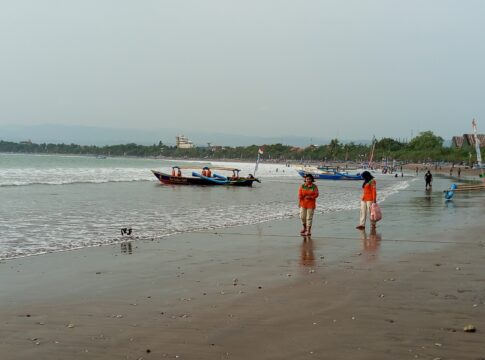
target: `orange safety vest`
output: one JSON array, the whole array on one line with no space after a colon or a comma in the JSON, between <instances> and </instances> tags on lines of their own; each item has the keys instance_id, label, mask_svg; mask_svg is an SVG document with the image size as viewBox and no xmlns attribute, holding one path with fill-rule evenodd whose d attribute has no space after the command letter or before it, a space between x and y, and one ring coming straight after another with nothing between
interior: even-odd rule
<instances>
[{"instance_id":1,"label":"orange safety vest","mask_svg":"<svg viewBox=\"0 0 485 360\"><path fill-rule=\"evenodd\" d=\"M364 201L370 201L375 202L377 198L376 186L376 182L374 178L363 187L363 191L361 200Z\"/></svg>"},{"instance_id":2,"label":"orange safety vest","mask_svg":"<svg viewBox=\"0 0 485 360\"><path fill-rule=\"evenodd\" d=\"M318 187L314 184L310 185L312 186L307 186L306 184L302 184L299 189L298 198L299 196L299 206L303 208L310 209L315 209L316 207L316 198L320 197L319 196L319 194Z\"/></svg>"}]
</instances>

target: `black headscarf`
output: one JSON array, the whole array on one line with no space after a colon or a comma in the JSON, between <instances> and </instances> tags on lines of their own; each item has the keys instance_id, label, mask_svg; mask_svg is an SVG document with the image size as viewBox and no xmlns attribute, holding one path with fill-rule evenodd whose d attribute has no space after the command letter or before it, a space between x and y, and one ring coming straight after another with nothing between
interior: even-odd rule
<instances>
[{"instance_id":1,"label":"black headscarf","mask_svg":"<svg viewBox=\"0 0 485 360\"><path fill-rule=\"evenodd\" d=\"M306 173L305 178L310 178L313 184L314 180L315 182L313 175L311 174L307 174Z\"/></svg>"},{"instance_id":2,"label":"black headscarf","mask_svg":"<svg viewBox=\"0 0 485 360\"><path fill-rule=\"evenodd\" d=\"M364 182L362 186L362 188L367 184L374 178L369 171L366 171L362 172L361 176L364 180Z\"/></svg>"}]
</instances>

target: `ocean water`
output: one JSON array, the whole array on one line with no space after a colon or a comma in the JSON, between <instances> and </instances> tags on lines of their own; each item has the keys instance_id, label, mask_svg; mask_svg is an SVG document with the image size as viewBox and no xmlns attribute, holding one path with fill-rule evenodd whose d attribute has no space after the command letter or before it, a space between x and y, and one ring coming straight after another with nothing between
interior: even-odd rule
<instances>
[{"instance_id":1,"label":"ocean water","mask_svg":"<svg viewBox=\"0 0 485 360\"><path fill-rule=\"evenodd\" d=\"M112 158L101 159L85 156L75 156L0 154L0 259L6 259L115 243L123 241L120 229L126 227L132 228L134 237L140 239L152 239L169 238L172 234L237 226L293 217L298 214L297 189L302 180L295 170L282 164L260 164L257 175L263 182L251 188L179 186L161 185L149 170L154 169L168 172L173 164L193 167L194 171L199 170L205 165L239 167L244 175L254 172L254 163L188 162L154 159ZM318 181L322 201L318 202L317 214L324 214L351 210L359 207L359 195L361 191L361 181ZM389 199L407 190L416 179L412 177L397 178L388 177L379 179L379 201L384 203Z\"/></svg>"}]
</instances>

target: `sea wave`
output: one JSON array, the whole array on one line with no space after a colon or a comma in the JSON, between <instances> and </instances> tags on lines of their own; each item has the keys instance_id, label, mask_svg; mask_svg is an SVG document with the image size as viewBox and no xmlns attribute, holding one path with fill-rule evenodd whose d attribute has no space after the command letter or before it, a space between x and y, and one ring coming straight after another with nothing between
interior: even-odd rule
<instances>
[{"instance_id":1,"label":"sea wave","mask_svg":"<svg viewBox=\"0 0 485 360\"><path fill-rule=\"evenodd\" d=\"M0 186L21 186L41 184L50 185L60 185L80 183L95 183L118 182L145 181L156 181L156 178L150 172L145 169L133 168L53 168L49 169L27 168L22 169L4 169L0 170Z\"/></svg>"},{"instance_id":2,"label":"sea wave","mask_svg":"<svg viewBox=\"0 0 485 360\"><path fill-rule=\"evenodd\" d=\"M0 259L6 259L104 245L115 244L126 240L119 234L119 229L127 226L132 227L137 239L143 240L160 239L175 234L255 224L269 221L292 218L298 215L299 210L294 200L279 200L276 196L251 203L230 205L218 202L212 202L206 206L186 206L179 208L163 207L145 208L141 214L138 208L113 209L109 212L93 214L74 211L68 214L62 213L44 213L30 214L27 222L23 222L21 227L16 223L0 220L0 226L8 241L0 246ZM359 209L359 190L354 187L339 187L328 192L320 181L322 195L317 207L316 213L322 215L328 213ZM379 202L385 202L387 198L407 188L412 180L387 184L379 190ZM130 219L128 223L122 219Z\"/></svg>"},{"instance_id":3,"label":"sea wave","mask_svg":"<svg viewBox=\"0 0 485 360\"><path fill-rule=\"evenodd\" d=\"M68 168L64 167L62 168L14 168L0 169L0 186L22 186L42 184L47 185L61 185L81 183L98 183L121 182L144 181L158 181L151 172L149 168L135 168L121 167L117 168L109 167L104 167ZM287 177L296 177L299 175L290 168L286 171L280 165L281 171L277 166L272 165L268 166L262 166L257 175L262 178ZM244 175L253 170L248 164L243 164L231 163L227 167L236 167L241 169ZM161 167L159 170L170 173L171 169L168 167ZM188 174L193 171L189 169L182 170ZM225 175L231 175L228 171ZM194 170L201 170L194 167Z\"/></svg>"}]
</instances>

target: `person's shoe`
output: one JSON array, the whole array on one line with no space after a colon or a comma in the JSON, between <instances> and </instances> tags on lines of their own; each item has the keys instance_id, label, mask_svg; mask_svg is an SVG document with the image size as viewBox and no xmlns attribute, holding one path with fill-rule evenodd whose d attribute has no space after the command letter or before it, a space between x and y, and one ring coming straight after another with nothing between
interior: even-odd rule
<instances>
[{"instance_id":1,"label":"person's shoe","mask_svg":"<svg viewBox=\"0 0 485 360\"><path fill-rule=\"evenodd\" d=\"M306 227L302 227L304 228L300 231L300 235L305 236L306 234Z\"/></svg>"},{"instance_id":2,"label":"person's shoe","mask_svg":"<svg viewBox=\"0 0 485 360\"><path fill-rule=\"evenodd\" d=\"M307 229L306 234L306 236L311 236L311 227L310 225Z\"/></svg>"},{"instance_id":3,"label":"person's shoe","mask_svg":"<svg viewBox=\"0 0 485 360\"><path fill-rule=\"evenodd\" d=\"M361 230L365 229L365 226L361 225L359 225L355 228Z\"/></svg>"}]
</instances>

